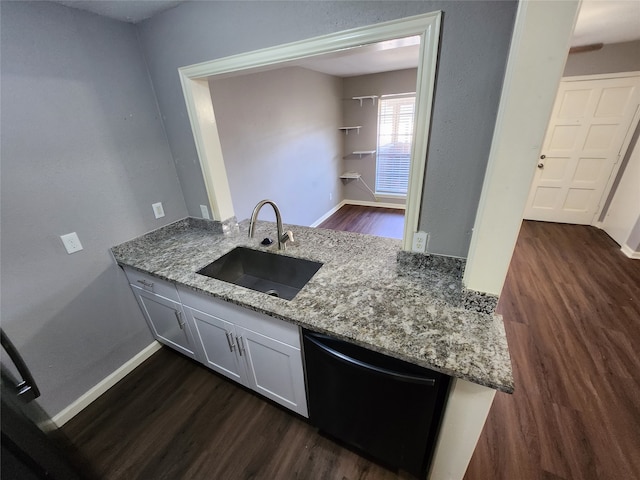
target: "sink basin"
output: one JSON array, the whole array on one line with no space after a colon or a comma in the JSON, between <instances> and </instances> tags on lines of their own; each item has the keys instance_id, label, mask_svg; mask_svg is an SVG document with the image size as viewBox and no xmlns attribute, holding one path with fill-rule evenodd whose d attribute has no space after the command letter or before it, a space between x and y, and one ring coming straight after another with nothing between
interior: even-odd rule
<instances>
[{"instance_id":1,"label":"sink basin","mask_svg":"<svg viewBox=\"0 0 640 480\"><path fill-rule=\"evenodd\" d=\"M322 263L265 252L255 250L243 247L236 248L200 270L196 273L291 301L321 267Z\"/></svg>"}]
</instances>

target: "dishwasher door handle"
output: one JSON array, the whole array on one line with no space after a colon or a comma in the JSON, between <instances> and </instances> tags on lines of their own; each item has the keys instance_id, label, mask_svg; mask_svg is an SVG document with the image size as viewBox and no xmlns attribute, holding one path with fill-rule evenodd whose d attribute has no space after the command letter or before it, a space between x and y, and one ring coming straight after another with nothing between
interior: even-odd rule
<instances>
[{"instance_id":1,"label":"dishwasher door handle","mask_svg":"<svg viewBox=\"0 0 640 480\"><path fill-rule=\"evenodd\" d=\"M377 374L393 378L405 382L416 383L428 386L435 386L436 380L432 378L405 374L367 363L351 357L335 350L324 344L316 338L311 335L305 334L305 338L314 344L318 348L328 355L342 362L365 370Z\"/></svg>"}]
</instances>

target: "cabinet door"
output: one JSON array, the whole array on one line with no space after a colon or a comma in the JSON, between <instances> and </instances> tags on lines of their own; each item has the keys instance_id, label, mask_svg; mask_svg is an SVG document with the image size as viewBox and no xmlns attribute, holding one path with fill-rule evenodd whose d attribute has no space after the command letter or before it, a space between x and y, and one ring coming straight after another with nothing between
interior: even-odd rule
<instances>
[{"instance_id":1,"label":"cabinet door","mask_svg":"<svg viewBox=\"0 0 640 480\"><path fill-rule=\"evenodd\" d=\"M240 383L246 384L246 373L236 354L238 348L234 325L222 319L185 306L185 312L195 327L197 339L199 343L198 347L202 350L205 365L221 374L226 376Z\"/></svg>"},{"instance_id":2,"label":"cabinet door","mask_svg":"<svg viewBox=\"0 0 640 480\"><path fill-rule=\"evenodd\" d=\"M301 353L299 349L247 329L236 326L237 338L239 353L244 360L247 370L247 386L268 398L308 418L308 414Z\"/></svg>"},{"instance_id":3,"label":"cabinet door","mask_svg":"<svg viewBox=\"0 0 640 480\"><path fill-rule=\"evenodd\" d=\"M132 285L132 290L153 333L155 338L159 341L194 359L197 357L195 351L195 343L191 331L182 311L181 304Z\"/></svg>"}]
</instances>

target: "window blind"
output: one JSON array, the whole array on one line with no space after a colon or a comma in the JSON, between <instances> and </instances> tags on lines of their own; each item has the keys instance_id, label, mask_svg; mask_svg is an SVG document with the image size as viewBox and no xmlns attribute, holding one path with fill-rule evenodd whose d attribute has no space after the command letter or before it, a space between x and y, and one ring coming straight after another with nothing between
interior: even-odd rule
<instances>
[{"instance_id":1,"label":"window blind","mask_svg":"<svg viewBox=\"0 0 640 480\"><path fill-rule=\"evenodd\" d=\"M384 97L379 100L376 174L375 189L377 194L407 195L407 193L414 125L415 95L396 96Z\"/></svg>"}]
</instances>

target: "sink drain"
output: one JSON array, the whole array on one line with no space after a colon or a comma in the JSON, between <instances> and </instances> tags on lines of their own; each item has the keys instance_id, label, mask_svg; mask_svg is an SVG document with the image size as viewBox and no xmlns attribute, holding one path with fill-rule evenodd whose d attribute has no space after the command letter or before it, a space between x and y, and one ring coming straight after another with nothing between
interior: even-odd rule
<instances>
[{"instance_id":1,"label":"sink drain","mask_svg":"<svg viewBox=\"0 0 640 480\"><path fill-rule=\"evenodd\" d=\"M266 294L274 297L278 297L280 296L278 291L271 289L273 290L268 290L265 292Z\"/></svg>"}]
</instances>

